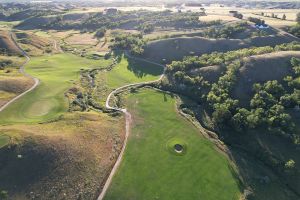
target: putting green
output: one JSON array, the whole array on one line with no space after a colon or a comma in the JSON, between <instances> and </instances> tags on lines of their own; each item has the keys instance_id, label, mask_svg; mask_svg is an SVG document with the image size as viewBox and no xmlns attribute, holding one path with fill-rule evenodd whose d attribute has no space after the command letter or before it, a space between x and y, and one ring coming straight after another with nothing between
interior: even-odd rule
<instances>
[{"instance_id":1,"label":"putting green","mask_svg":"<svg viewBox=\"0 0 300 200\"><path fill-rule=\"evenodd\" d=\"M65 91L72 86L72 83L79 78L80 69L89 69L97 67L104 67L110 64L112 60L93 60L80 57L70 54L57 54L53 55L47 55L39 57L34 57L26 66L26 72L39 79L40 83L36 89L28 93L5 109L4 111L0 113L0 124L32 122L40 122L49 120L57 117L67 110L68 104L64 95Z\"/></svg>"},{"instance_id":2,"label":"putting green","mask_svg":"<svg viewBox=\"0 0 300 200\"><path fill-rule=\"evenodd\" d=\"M115 175L105 198L107 200L115 200L119 199L126 200L156 199L169 200L230 200L238 200L241 194L239 184L226 157L215 149L214 144L202 136L196 128L187 120L177 113L175 106L175 99L169 95L149 89L142 89L138 93L129 95L126 104L133 116L133 125L123 159L119 169ZM174 145L178 143L184 147L184 155L178 157L174 152Z\"/></svg>"}]
</instances>

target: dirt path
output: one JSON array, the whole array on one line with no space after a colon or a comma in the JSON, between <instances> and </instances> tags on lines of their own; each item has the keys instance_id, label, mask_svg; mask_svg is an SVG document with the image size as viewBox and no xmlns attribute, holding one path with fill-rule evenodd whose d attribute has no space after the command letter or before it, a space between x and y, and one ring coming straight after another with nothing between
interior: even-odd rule
<instances>
[{"instance_id":1,"label":"dirt path","mask_svg":"<svg viewBox=\"0 0 300 200\"><path fill-rule=\"evenodd\" d=\"M21 74L34 80L34 83L32 87L15 97L9 101L0 108L0 112L1 112L6 108L12 103L14 102L26 94L33 90L37 87L39 83L39 79L36 78L26 73L24 68L26 64L30 61L30 58L24 50L19 46L14 37L12 33L10 33L10 36L16 47L21 51L23 55L26 59L26 61L21 65L19 70Z\"/></svg>"},{"instance_id":2,"label":"dirt path","mask_svg":"<svg viewBox=\"0 0 300 200\"><path fill-rule=\"evenodd\" d=\"M111 184L112 180L113 177L121 163L125 150L130 132L130 126L132 119L131 114L125 109L127 108L121 108L110 106L109 102L110 102L111 97L120 91L133 86L142 86L158 82L164 77L165 72L163 72L163 74L157 80L145 82L129 84L124 86L122 86L112 91L108 96L106 100L106 108L109 109L122 112L124 113L126 122L125 133L125 137L123 145L120 153L117 160L114 165L113 168L110 173L109 177L108 177L102 190L100 196L99 194L98 200L103 200L110 184ZM165 66L161 64L146 60L147 59L138 58L130 56L126 51L125 55L131 58L139 60L160 66L162 66L165 70Z\"/></svg>"}]
</instances>

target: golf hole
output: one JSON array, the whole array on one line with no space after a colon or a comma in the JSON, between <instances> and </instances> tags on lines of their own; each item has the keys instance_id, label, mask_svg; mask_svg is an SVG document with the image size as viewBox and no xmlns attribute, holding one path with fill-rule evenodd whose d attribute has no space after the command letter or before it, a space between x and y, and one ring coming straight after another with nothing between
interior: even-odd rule
<instances>
[{"instance_id":1,"label":"golf hole","mask_svg":"<svg viewBox=\"0 0 300 200\"><path fill-rule=\"evenodd\" d=\"M175 152L180 153L182 153L183 149L183 146L180 144L175 144L174 147Z\"/></svg>"},{"instance_id":2,"label":"golf hole","mask_svg":"<svg viewBox=\"0 0 300 200\"><path fill-rule=\"evenodd\" d=\"M169 152L174 155L182 156L186 154L187 152L187 146L188 146L186 142L181 138L173 138L169 140L168 140L166 144L166 147Z\"/></svg>"}]
</instances>

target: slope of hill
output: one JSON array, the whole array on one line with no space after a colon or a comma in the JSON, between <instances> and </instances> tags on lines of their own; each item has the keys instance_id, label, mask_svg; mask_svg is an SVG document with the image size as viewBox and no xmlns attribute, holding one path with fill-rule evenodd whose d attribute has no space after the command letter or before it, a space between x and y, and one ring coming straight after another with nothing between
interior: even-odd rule
<instances>
[{"instance_id":1,"label":"slope of hill","mask_svg":"<svg viewBox=\"0 0 300 200\"><path fill-rule=\"evenodd\" d=\"M22 49L24 49L28 54L32 56L41 55L44 53L50 53L55 51L53 48L53 41L52 41L48 38L40 36L37 35L31 32L25 32L17 31L16 33L15 31L16 38L18 42Z\"/></svg>"},{"instance_id":2,"label":"slope of hill","mask_svg":"<svg viewBox=\"0 0 300 200\"><path fill-rule=\"evenodd\" d=\"M11 38L11 36L9 32L5 30L0 30L0 49L2 53L7 54L20 55L21 53L19 49L18 49L14 43Z\"/></svg>"},{"instance_id":3,"label":"slope of hill","mask_svg":"<svg viewBox=\"0 0 300 200\"><path fill-rule=\"evenodd\" d=\"M296 39L285 36L277 35L275 36L256 37L249 39L244 40L236 39L209 39L198 37L185 37L166 39L154 41L149 43L145 48L143 56L144 57L151 60L162 63L163 62L168 63L175 60L182 60L183 56L200 55L216 51L219 52L223 52L254 46L260 47L261 46L275 46L275 45L294 41Z\"/></svg>"},{"instance_id":4,"label":"slope of hill","mask_svg":"<svg viewBox=\"0 0 300 200\"><path fill-rule=\"evenodd\" d=\"M257 56L253 56L244 60L244 64L240 71L240 77L238 82L237 82L232 94L234 98L238 99L243 106L249 106L248 104L254 92L253 93L252 85L255 83L263 83L269 80L276 80L283 84L283 78L291 74L292 69L290 64L290 60L292 57L296 57L300 58L300 52L294 51L289 52L279 52L261 55Z\"/></svg>"},{"instance_id":5,"label":"slope of hill","mask_svg":"<svg viewBox=\"0 0 300 200\"><path fill-rule=\"evenodd\" d=\"M20 199L24 200L35 199L96 199L107 176L120 151L123 139L123 121L122 117L111 118L109 115L91 112L87 113L82 112L80 113L69 113L64 115L59 121L42 124L0 126L0 190L7 191L9 200L13 200Z\"/></svg>"}]
</instances>

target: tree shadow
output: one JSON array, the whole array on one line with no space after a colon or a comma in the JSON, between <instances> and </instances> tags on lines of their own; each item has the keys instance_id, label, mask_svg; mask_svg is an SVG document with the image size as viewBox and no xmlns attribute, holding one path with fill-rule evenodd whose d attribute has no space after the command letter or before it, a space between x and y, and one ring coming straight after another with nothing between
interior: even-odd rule
<instances>
[{"instance_id":1,"label":"tree shadow","mask_svg":"<svg viewBox=\"0 0 300 200\"><path fill-rule=\"evenodd\" d=\"M127 69L132 72L139 78L145 77L147 75L158 76L162 74L163 72L163 67L150 63L130 57L124 55L128 62L128 64Z\"/></svg>"}]
</instances>

